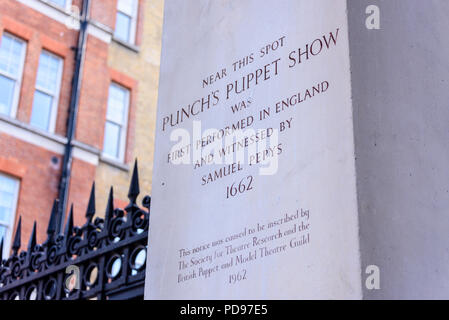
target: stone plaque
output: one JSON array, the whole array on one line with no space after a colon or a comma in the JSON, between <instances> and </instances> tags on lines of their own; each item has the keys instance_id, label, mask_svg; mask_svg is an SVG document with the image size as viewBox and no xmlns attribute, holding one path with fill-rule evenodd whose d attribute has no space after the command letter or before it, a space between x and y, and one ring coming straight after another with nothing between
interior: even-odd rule
<instances>
[{"instance_id":1,"label":"stone plaque","mask_svg":"<svg viewBox=\"0 0 449 320\"><path fill-rule=\"evenodd\" d=\"M346 1L272 0L268 1L172 0L165 3L163 43L159 94L145 299L247 299L361 298L361 278L359 251L352 115Z\"/></svg>"}]
</instances>

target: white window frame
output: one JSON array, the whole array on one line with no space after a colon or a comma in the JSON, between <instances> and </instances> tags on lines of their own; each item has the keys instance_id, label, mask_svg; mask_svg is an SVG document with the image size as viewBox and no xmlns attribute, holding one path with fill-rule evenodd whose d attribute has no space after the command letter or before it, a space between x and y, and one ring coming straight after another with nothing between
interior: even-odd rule
<instances>
[{"instance_id":1,"label":"white window frame","mask_svg":"<svg viewBox=\"0 0 449 320\"><path fill-rule=\"evenodd\" d=\"M131 95L131 90L128 88L123 86L116 82L111 82L108 91L108 103L106 112L106 116L104 130L104 136L106 132L106 123L109 122L120 125L121 127L119 146L118 157L114 157L106 153L102 152L102 157L123 163L124 163L126 148L127 135L129 115L129 110ZM127 96L124 113L124 124L119 124L111 120L107 120L107 114L109 106L109 91L111 86L115 86L121 89L126 91ZM103 148L104 150L104 145Z\"/></svg>"},{"instance_id":2,"label":"white window frame","mask_svg":"<svg viewBox=\"0 0 449 320\"><path fill-rule=\"evenodd\" d=\"M39 58L38 71L40 66L40 57L44 52L47 54L56 58L60 61L57 77L56 92L54 95L46 89L38 86L37 81L37 77L36 80L34 94L38 91L44 93L53 97L52 106L51 104L50 120L47 131L51 133L55 133L55 129L57 114L59 103L60 92L61 88L62 76L64 65L64 59L59 56L54 54L47 50L43 49ZM34 108L34 96L33 99L33 104L32 108Z\"/></svg>"},{"instance_id":3,"label":"white window frame","mask_svg":"<svg viewBox=\"0 0 449 320\"><path fill-rule=\"evenodd\" d=\"M20 42L24 45L22 49L20 60L20 65L18 78L16 79L11 75L4 72L0 70L1 75L7 78L15 81L15 84L12 104L9 116L13 118L17 116L18 105L19 101L24 69L25 59L27 48L27 42L24 40L8 32L4 31L1 38L5 35L14 39Z\"/></svg>"},{"instance_id":4,"label":"white window frame","mask_svg":"<svg viewBox=\"0 0 449 320\"><path fill-rule=\"evenodd\" d=\"M129 41L123 40L125 39L115 38L126 43L135 44L136 40L137 22L138 18L139 4L139 0L131 0L135 2L133 2L133 9L132 16L129 16L129 14L121 11L118 8L118 4L120 0L118 0L117 3L117 9L116 16L118 12L119 12L131 18L130 32L129 37ZM114 34L115 32L116 25L114 28Z\"/></svg>"},{"instance_id":5,"label":"white window frame","mask_svg":"<svg viewBox=\"0 0 449 320\"><path fill-rule=\"evenodd\" d=\"M4 223L0 221L0 226L6 226L7 228L6 237L4 238L3 249L3 259L7 258L9 255L11 248L11 241L13 236L14 228L14 224L17 213L17 206L21 180L13 176L0 172L0 175L16 181L17 181L16 188L14 195L15 200L14 205L12 209L12 212L9 223Z\"/></svg>"}]
</instances>

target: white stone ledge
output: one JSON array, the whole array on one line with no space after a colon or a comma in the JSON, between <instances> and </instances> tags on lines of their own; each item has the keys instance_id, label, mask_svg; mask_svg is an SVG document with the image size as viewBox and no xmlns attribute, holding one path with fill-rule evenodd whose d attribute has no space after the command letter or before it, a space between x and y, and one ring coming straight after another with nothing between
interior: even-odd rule
<instances>
[{"instance_id":1,"label":"white stone ledge","mask_svg":"<svg viewBox=\"0 0 449 320\"><path fill-rule=\"evenodd\" d=\"M103 155L100 156L100 161L106 164L116 168L124 171L129 172L129 165L114 159L108 157Z\"/></svg>"},{"instance_id":2,"label":"white stone ledge","mask_svg":"<svg viewBox=\"0 0 449 320\"><path fill-rule=\"evenodd\" d=\"M140 47L122 40L119 39L113 36L112 35L112 40L123 47L136 53L139 53L140 51Z\"/></svg>"},{"instance_id":3,"label":"white stone ledge","mask_svg":"<svg viewBox=\"0 0 449 320\"><path fill-rule=\"evenodd\" d=\"M60 155L64 155L65 145L69 140L65 137L47 132L32 126L29 124L21 122L18 120L4 115L0 115L0 132L8 135L20 140ZM73 157L96 166L98 165L101 151L96 148L75 140L72 142L73 150Z\"/></svg>"}]
</instances>

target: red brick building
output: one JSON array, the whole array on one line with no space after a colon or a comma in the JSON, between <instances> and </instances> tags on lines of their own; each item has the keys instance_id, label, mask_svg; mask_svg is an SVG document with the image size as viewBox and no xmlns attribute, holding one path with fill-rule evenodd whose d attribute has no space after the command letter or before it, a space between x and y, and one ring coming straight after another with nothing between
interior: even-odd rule
<instances>
[{"instance_id":1,"label":"red brick building","mask_svg":"<svg viewBox=\"0 0 449 320\"><path fill-rule=\"evenodd\" d=\"M64 189L61 185L64 165L68 166L69 175L66 204L75 203L75 224L83 223L91 186L100 162L127 169L135 159L134 147L137 85L139 81L130 76L111 67L108 61L111 43L118 45L138 56L142 37L144 0L91 0L84 4L88 14L83 27L83 0L1 0L0 5L0 238L4 238L3 258L9 253L13 234L20 214L22 218L22 246L26 245L35 219L37 223L38 242L45 240L47 224L54 199L60 197ZM80 45L83 32L86 36L83 49ZM70 125L75 126L72 138L69 131ZM79 86L73 85L80 74ZM77 54L81 57L77 62Z\"/></svg>"}]
</instances>

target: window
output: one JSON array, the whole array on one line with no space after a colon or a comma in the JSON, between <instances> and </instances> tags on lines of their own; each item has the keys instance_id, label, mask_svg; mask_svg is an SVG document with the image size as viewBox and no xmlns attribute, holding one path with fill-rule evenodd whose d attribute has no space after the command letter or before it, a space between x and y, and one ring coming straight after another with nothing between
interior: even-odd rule
<instances>
[{"instance_id":1,"label":"window","mask_svg":"<svg viewBox=\"0 0 449 320\"><path fill-rule=\"evenodd\" d=\"M129 43L135 43L135 38L136 28L138 5L138 0L118 0L117 8L116 23L114 36L119 39Z\"/></svg>"},{"instance_id":2,"label":"window","mask_svg":"<svg viewBox=\"0 0 449 320\"><path fill-rule=\"evenodd\" d=\"M3 256L4 258L8 255L11 244L11 239L13 235L13 224L14 226L16 208L18 196L19 184L19 180L15 179L11 177L0 173L0 243L2 238L4 242L3 251L4 249Z\"/></svg>"},{"instance_id":3,"label":"window","mask_svg":"<svg viewBox=\"0 0 449 320\"><path fill-rule=\"evenodd\" d=\"M35 126L44 130L52 132L54 131L58 103L62 70L62 59L51 54L45 51L43 51L40 56L36 84L36 88L34 96L31 119L30 123Z\"/></svg>"},{"instance_id":4,"label":"window","mask_svg":"<svg viewBox=\"0 0 449 320\"><path fill-rule=\"evenodd\" d=\"M104 139L103 154L108 157L113 158L120 161L124 160L125 147L126 141L126 135L129 101L129 90L126 89L116 84L112 83L109 89L109 94L106 119Z\"/></svg>"},{"instance_id":5,"label":"window","mask_svg":"<svg viewBox=\"0 0 449 320\"><path fill-rule=\"evenodd\" d=\"M0 114L9 115L7 116L15 117L18 103L22 77L24 62L25 58L26 44L25 42L9 34L4 33L1 39L0 48Z\"/></svg>"}]
</instances>

